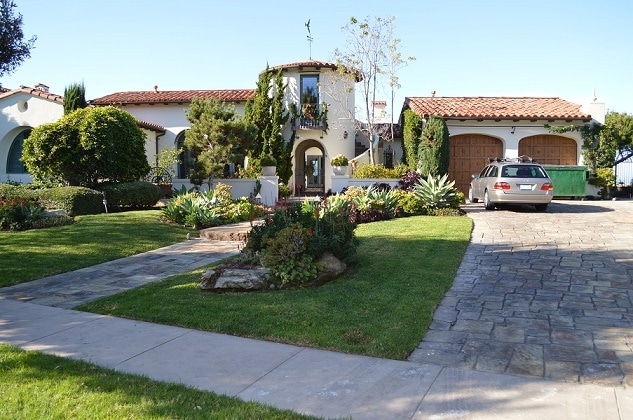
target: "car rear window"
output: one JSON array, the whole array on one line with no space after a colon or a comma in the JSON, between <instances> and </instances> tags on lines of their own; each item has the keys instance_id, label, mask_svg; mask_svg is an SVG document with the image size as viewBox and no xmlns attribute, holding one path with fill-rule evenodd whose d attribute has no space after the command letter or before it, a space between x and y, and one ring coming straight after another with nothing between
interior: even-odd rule
<instances>
[{"instance_id":1,"label":"car rear window","mask_svg":"<svg viewBox=\"0 0 633 420\"><path fill-rule=\"evenodd\" d=\"M502 177L509 177L532 178L546 178L547 176L543 169L539 166L533 165L507 165L503 167L502 173Z\"/></svg>"}]
</instances>

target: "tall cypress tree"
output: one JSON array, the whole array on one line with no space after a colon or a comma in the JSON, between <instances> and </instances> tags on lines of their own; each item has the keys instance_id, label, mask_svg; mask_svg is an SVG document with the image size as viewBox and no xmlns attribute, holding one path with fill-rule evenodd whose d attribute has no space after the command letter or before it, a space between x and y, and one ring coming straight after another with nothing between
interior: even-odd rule
<instances>
[{"instance_id":1,"label":"tall cypress tree","mask_svg":"<svg viewBox=\"0 0 633 420\"><path fill-rule=\"evenodd\" d=\"M402 144L403 152L403 163L407 164L412 170L418 169L418 146L422 137L423 122L420 116L410 109L404 110L403 119L403 140Z\"/></svg>"},{"instance_id":2,"label":"tall cypress tree","mask_svg":"<svg viewBox=\"0 0 633 420\"><path fill-rule=\"evenodd\" d=\"M281 128L285 125L289 118L289 114L286 111L283 103L286 87L281 69L275 74L274 89L274 93L271 106L271 129L268 139L269 151L277 160L277 172L280 178L281 184L286 184L289 180L292 174L292 151L294 140L294 135L288 143L284 138L281 132Z\"/></svg>"},{"instance_id":3,"label":"tall cypress tree","mask_svg":"<svg viewBox=\"0 0 633 420\"><path fill-rule=\"evenodd\" d=\"M247 102L245 109L245 122L253 124L257 127L258 131L256 139L249 153L249 157L258 159L264 154L269 153L267 141L269 137L271 129L270 124L270 116L272 104L272 99L269 94L271 88L272 74L267 66L265 71L261 74L257 83L255 96L253 100Z\"/></svg>"},{"instance_id":4,"label":"tall cypress tree","mask_svg":"<svg viewBox=\"0 0 633 420\"><path fill-rule=\"evenodd\" d=\"M429 175L436 176L441 176L448 173L450 154L449 131L444 119L439 116L430 116L422 132L422 136L418 150L418 157L421 174L425 177Z\"/></svg>"},{"instance_id":5,"label":"tall cypress tree","mask_svg":"<svg viewBox=\"0 0 633 420\"><path fill-rule=\"evenodd\" d=\"M273 155L277 161L277 172L282 183L287 183L292 173L292 151L293 141L286 142L281 132L281 128L288 120L289 116L283 104L286 86L281 69L275 74L267 66L266 70L261 74L257 84L254 100L248 102L245 109L245 121L253 124L258 128L257 139L249 154L250 158L258 159L267 154Z\"/></svg>"},{"instance_id":6,"label":"tall cypress tree","mask_svg":"<svg viewBox=\"0 0 633 420\"><path fill-rule=\"evenodd\" d=\"M74 83L66 87L64 91L64 100L63 105L64 115L68 114L76 109L87 108L87 102L85 98L85 87L83 83Z\"/></svg>"}]
</instances>

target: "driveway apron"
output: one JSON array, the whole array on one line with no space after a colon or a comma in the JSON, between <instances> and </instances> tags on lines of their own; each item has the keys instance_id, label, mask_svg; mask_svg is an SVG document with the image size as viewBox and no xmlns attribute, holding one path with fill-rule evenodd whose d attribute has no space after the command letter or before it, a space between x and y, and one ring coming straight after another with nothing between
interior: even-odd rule
<instances>
[{"instance_id":1,"label":"driveway apron","mask_svg":"<svg viewBox=\"0 0 633 420\"><path fill-rule=\"evenodd\" d=\"M410 360L491 372L542 377L554 380L609 385L633 385L633 201L554 201L545 213L535 212L532 206L485 211L481 204L469 204L463 207L474 222L472 238L452 286L436 310L432 324L420 345L410 356Z\"/></svg>"}]
</instances>

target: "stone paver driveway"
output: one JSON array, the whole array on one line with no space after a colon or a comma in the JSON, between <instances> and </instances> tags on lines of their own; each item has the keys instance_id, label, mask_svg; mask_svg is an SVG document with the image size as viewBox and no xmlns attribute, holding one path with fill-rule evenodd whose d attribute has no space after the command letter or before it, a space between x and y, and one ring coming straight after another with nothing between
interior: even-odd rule
<instances>
[{"instance_id":1,"label":"stone paver driveway","mask_svg":"<svg viewBox=\"0 0 633 420\"><path fill-rule=\"evenodd\" d=\"M633 384L633 201L562 201L554 201L545 213L535 212L531 207L485 211L481 204L468 204L465 209L474 222L472 238L453 285L437 309L430 329L409 360L468 368L483 371L541 377L562 381L589 382L608 385Z\"/></svg>"}]
</instances>

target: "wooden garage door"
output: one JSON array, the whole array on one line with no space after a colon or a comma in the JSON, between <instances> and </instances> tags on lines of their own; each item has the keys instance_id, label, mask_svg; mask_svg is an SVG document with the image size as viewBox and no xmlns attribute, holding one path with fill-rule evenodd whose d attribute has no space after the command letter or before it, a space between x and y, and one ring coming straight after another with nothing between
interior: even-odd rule
<instances>
[{"instance_id":1,"label":"wooden garage door","mask_svg":"<svg viewBox=\"0 0 633 420\"><path fill-rule=\"evenodd\" d=\"M519 143L519 156L525 155L537 160L540 164L569 165L578 165L577 148L577 144L574 139L553 135L536 135L521 139Z\"/></svg>"},{"instance_id":2,"label":"wooden garage door","mask_svg":"<svg viewBox=\"0 0 633 420\"><path fill-rule=\"evenodd\" d=\"M479 173L484 166L488 163L488 158L493 158L498 157L503 158L504 154L502 141L496 138L484 135L476 134L467 134L463 135L457 135L449 137L450 143L449 179L455 180L455 185L457 189L467 194L469 185L472 178L472 174Z\"/></svg>"}]
</instances>

